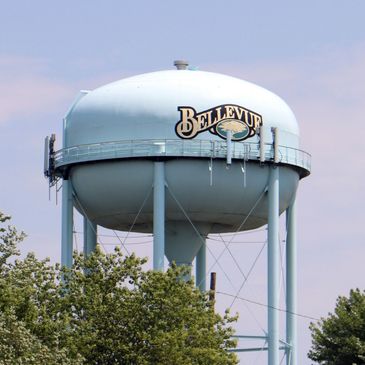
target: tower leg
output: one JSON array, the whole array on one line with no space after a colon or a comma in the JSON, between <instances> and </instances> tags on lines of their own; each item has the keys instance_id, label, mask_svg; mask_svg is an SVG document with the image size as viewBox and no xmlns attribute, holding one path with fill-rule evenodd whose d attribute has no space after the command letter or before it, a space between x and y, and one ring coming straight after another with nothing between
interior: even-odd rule
<instances>
[{"instance_id":1,"label":"tower leg","mask_svg":"<svg viewBox=\"0 0 365 365\"><path fill-rule=\"evenodd\" d=\"M280 256L279 241L279 166L272 166L270 170L268 194L268 365L279 365L279 312L277 308L279 307L279 283L280 265L279 260Z\"/></svg>"},{"instance_id":2,"label":"tower leg","mask_svg":"<svg viewBox=\"0 0 365 365\"><path fill-rule=\"evenodd\" d=\"M86 257L95 250L97 242L97 225L89 220L88 218L84 216L84 225L83 223L84 231L84 253L85 257Z\"/></svg>"},{"instance_id":3,"label":"tower leg","mask_svg":"<svg viewBox=\"0 0 365 365\"><path fill-rule=\"evenodd\" d=\"M153 269L163 271L164 269L164 262L165 240L165 175L164 162L154 162L154 184L153 207L153 232L154 236L153 245Z\"/></svg>"},{"instance_id":4,"label":"tower leg","mask_svg":"<svg viewBox=\"0 0 365 365\"><path fill-rule=\"evenodd\" d=\"M287 365L297 365L297 321L294 313L297 313L297 257L296 221L296 202L294 197L293 203L288 208L286 212L286 227L287 231L286 244L286 308L286 342L291 346L287 353Z\"/></svg>"},{"instance_id":5,"label":"tower leg","mask_svg":"<svg viewBox=\"0 0 365 365\"><path fill-rule=\"evenodd\" d=\"M61 250L61 265L63 266L72 267L73 242L73 203L72 188L71 181L64 179L62 186L62 227Z\"/></svg>"},{"instance_id":6,"label":"tower leg","mask_svg":"<svg viewBox=\"0 0 365 365\"><path fill-rule=\"evenodd\" d=\"M206 243L203 243L196 257L196 284L202 292L206 292Z\"/></svg>"}]
</instances>

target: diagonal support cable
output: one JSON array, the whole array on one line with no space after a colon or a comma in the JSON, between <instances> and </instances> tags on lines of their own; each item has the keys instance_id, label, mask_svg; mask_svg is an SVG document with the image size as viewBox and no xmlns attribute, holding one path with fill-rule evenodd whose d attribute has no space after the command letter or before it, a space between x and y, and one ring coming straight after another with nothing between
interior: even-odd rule
<instances>
[{"instance_id":1,"label":"diagonal support cable","mask_svg":"<svg viewBox=\"0 0 365 365\"><path fill-rule=\"evenodd\" d=\"M221 235L220 233L219 236L225 247L225 250L227 250L234 262L236 266L240 272L244 278L246 282L248 278L246 275L243 271L241 267L232 253L230 249L225 241Z\"/></svg>"},{"instance_id":2,"label":"diagonal support cable","mask_svg":"<svg viewBox=\"0 0 365 365\"><path fill-rule=\"evenodd\" d=\"M266 242L261 248L259 252L249 270L247 276L240 287L235 296L230 306L230 308L231 308L236 300L239 296L241 291L246 283L256 264L263 251L266 246Z\"/></svg>"},{"instance_id":3,"label":"diagonal support cable","mask_svg":"<svg viewBox=\"0 0 365 365\"><path fill-rule=\"evenodd\" d=\"M120 242L123 247L126 251L129 256L130 254L128 250L125 245L127 240L135 225L147 201L151 194L152 190L152 185L151 187L148 191L134 219L130 228L125 237L123 242L114 229L113 232Z\"/></svg>"},{"instance_id":4,"label":"diagonal support cable","mask_svg":"<svg viewBox=\"0 0 365 365\"><path fill-rule=\"evenodd\" d=\"M199 231L191 220L184 208L175 195L172 191L168 184L166 184L168 191L176 203L183 213L186 218L193 228L196 233L203 244L206 244L206 242L202 237ZM217 264L222 271L226 278L229 282L235 291L235 287L233 283L219 262ZM208 246L206 246L209 252L215 260L216 262L218 261L213 253Z\"/></svg>"},{"instance_id":5,"label":"diagonal support cable","mask_svg":"<svg viewBox=\"0 0 365 365\"><path fill-rule=\"evenodd\" d=\"M247 282L254 268L266 245L266 242L265 242L259 252L249 270L246 276L243 272L243 271L238 263L234 257L232 253L228 247L227 248L228 251L232 257L234 261L244 278L244 280L242 284L236 294L229 308L231 309L236 300L244 286ZM259 321L247 304L247 303L243 302L243 304L251 315L260 329L264 332L265 332L264 328L261 325ZM223 243L226 245L225 242L221 236L222 235L218 235L221 237Z\"/></svg>"},{"instance_id":6,"label":"diagonal support cable","mask_svg":"<svg viewBox=\"0 0 365 365\"><path fill-rule=\"evenodd\" d=\"M77 195L75 191L74 193L74 197L77 202L79 205L82 211L83 215L87 218L88 222L92 222L91 221L88 216L86 212ZM97 232L93 226L91 224L91 228L95 234L98 238L98 242L99 241L101 246L103 247L105 253L106 252L107 252L105 245L101 242L100 237L97 236Z\"/></svg>"},{"instance_id":7,"label":"diagonal support cable","mask_svg":"<svg viewBox=\"0 0 365 365\"><path fill-rule=\"evenodd\" d=\"M265 188L259 197L250 210L247 216L245 217L240 225L234 233L229 241L226 246L226 247L230 245L232 242L234 238L244 225L253 212L264 195L267 191L267 187L265 187ZM223 255L226 250L226 248L223 249L223 250L215 261L211 266L208 271L208 272L212 270L217 263L218 261Z\"/></svg>"},{"instance_id":8,"label":"diagonal support cable","mask_svg":"<svg viewBox=\"0 0 365 365\"><path fill-rule=\"evenodd\" d=\"M125 240L124 243L118 235L117 233L114 229L112 230L115 236L119 241L121 245L125 250L128 256L129 254L130 256L130 253L125 244ZM126 238L128 237L129 233L128 231L128 234Z\"/></svg>"}]
</instances>

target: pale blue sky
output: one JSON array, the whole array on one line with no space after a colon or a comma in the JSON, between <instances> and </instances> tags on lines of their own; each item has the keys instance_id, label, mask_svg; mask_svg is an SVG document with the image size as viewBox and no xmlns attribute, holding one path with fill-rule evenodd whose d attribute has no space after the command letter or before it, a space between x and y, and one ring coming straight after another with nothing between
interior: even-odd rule
<instances>
[{"instance_id":1,"label":"pale blue sky","mask_svg":"<svg viewBox=\"0 0 365 365\"><path fill-rule=\"evenodd\" d=\"M15 224L30 235L22 249L35 251L41 257L50 256L54 262L59 260L60 206L48 201L47 184L42 175L43 159L43 137L55 131L61 140L61 120L79 89L91 89L113 80L138 73L171 68L174 59L185 58L200 69L224 73L252 81L277 93L286 100L296 115L302 131L302 147L313 155L313 174L303 181L299 190L299 312L319 318L333 308L337 294L347 294L351 287L365 287L365 238L363 223L365 165L363 155L365 100L365 50L364 1L235 1L65 1L61 2L12 0L0 2L0 150L2 165L0 176L0 209L13 216ZM308 320L300 319L300 364L310 364L304 357L309 345ZM245 246L235 245L232 249L245 266L244 257L256 254L247 252ZM252 299L263 298L253 289L244 295ZM264 286L264 277L260 276L253 281L259 288ZM233 266L226 256L221 265ZM245 314L242 308L241 320L245 321ZM238 273L232 272L233 279Z\"/></svg>"}]
</instances>

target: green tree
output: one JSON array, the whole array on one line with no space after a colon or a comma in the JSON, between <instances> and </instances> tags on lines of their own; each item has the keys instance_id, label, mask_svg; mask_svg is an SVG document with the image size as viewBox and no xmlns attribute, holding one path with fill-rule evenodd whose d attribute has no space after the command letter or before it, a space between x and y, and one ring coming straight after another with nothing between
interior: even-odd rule
<instances>
[{"instance_id":1,"label":"green tree","mask_svg":"<svg viewBox=\"0 0 365 365\"><path fill-rule=\"evenodd\" d=\"M6 215L0 211L0 224L3 224L0 227L0 268L2 271L6 264L8 259L13 256L19 255L18 245L25 237L24 232L18 233L15 227L10 225L6 225L6 222L10 220L11 217Z\"/></svg>"},{"instance_id":2,"label":"green tree","mask_svg":"<svg viewBox=\"0 0 365 365\"><path fill-rule=\"evenodd\" d=\"M339 365L350 364L365 364L365 292L358 289L350 291L349 297L339 296L336 303L334 314L330 313L327 318L322 318L317 324L311 323L310 328L312 335L312 347L307 356L312 360L321 364Z\"/></svg>"},{"instance_id":3,"label":"green tree","mask_svg":"<svg viewBox=\"0 0 365 365\"><path fill-rule=\"evenodd\" d=\"M25 323L21 322L14 314L9 314L0 313L0 365L57 365L61 364L66 365L82 365L83 363L80 356L75 359L70 359L67 349L55 346L51 349L45 344L34 334L27 328Z\"/></svg>"},{"instance_id":4,"label":"green tree","mask_svg":"<svg viewBox=\"0 0 365 365\"><path fill-rule=\"evenodd\" d=\"M73 358L69 357L67 348L62 346L60 339L63 332L68 332L65 324L54 315L57 311L58 296L57 291L57 270L49 264L48 260L38 261L33 254L28 254L24 260L14 260L19 254L17 246L24 238L26 234L17 231L15 227L6 224L11 218L0 212L0 271L0 365L39 365L68 364L79 365L83 364L81 357L77 353Z\"/></svg>"},{"instance_id":5,"label":"green tree","mask_svg":"<svg viewBox=\"0 0 365 365\"><path fill-rule=\"evenodd\" d=\"M137 365L152 364L157 365L220 364L228 365L238 363L235 354L225 351L236 344L230 339L233 332L229 324L236 319L226 313L223 317L213 311L213 303L209 302L207 295L195 288L192 281L186 282L181 279L186 273L187 268L171 267L166 273L142 270L145 260L132 255L124 257L118 248L111 254L104 254L99 247L87 259L81 254L74 254L74 266L69 269L50 265L48 260L38 260L32 253L22 260L12 260L11 255L17 254L15 242L25 236L12 228L2 230L3 237L14 237L0 242L0 329L0 352L11 354L10 360L0 358L0 364L114 364ZM16 334L12 343L10 333Z\"/></svg>"},{"instance_id":6,"label":"green tree","mask_svg":"<svg viewBox=\"0 0 365 365\"><path fill-rule=\"evenodd\" d=\"M182 278L187 274L186 269L174 266L168 269L166 273L141 270L145 260L137 258L133 255L124 257L118 248L113 254L106 255L98 248L87 260L81 255L74 255L75 264L71 270L64 269L62 304L64 312L68 313L72 330L68 345L83 356L88 364L226 364L237 364L236 355L225 350L229 347L233 347L235 343L231 340L232 330L227 325L235 319L226 314L223 318L214 312L212 303L208 300L207 296L195 288L192 281L186 282Z\"/></svg>"}]
</instances>

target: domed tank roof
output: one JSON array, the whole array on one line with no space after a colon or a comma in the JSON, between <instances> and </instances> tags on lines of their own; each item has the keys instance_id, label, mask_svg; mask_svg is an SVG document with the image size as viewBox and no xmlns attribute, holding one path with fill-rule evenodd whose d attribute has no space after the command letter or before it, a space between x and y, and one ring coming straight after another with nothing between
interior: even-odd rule
<instances>
[{"instance_id":1,"label":"domed tank roof","mask_svg":"<svg viewBox=\"0 0 365 365\"><path fill-rule=\"evenodd\" d=\"M156 166L163 166L166 186L165 218L168 223L166 232L172 237L177 231L182 232L181 225L187 225L186 216L199 227L201 234L228 232L257 228L267 223L267 186L272 166L280 166L279 211L284 211L291 202L300 178L307 176L310 172L310 155L298 149L299 133L297 122L291 110L283 100L274 94L254 84L229 76L207 72L180 69L149 73L127 78L101 87L93 91L81 93L65 118L64 139L64 148L51 154L53 159L49 164L53 169L50 173L71 181L77 208L93 222L108 228L140 232L151 232L153 223L153 200L151 195L155 182Z\"/></svg>"},{"instance_id":2,"label":"domed tank roof","mask_svg":"<svg viewBox=\"0 0 365 365\"><path fill-rule=\"evenodd\" d=\"M280 141L282 145L298 148L299 140L299 129L294 115L289 107L280 97L265 89L249 82L237 78L215 73L191 70L169 70L143 74L114 82L83 94L73 106L66 117L65 143L64 147L71 147L80 145L124 140L157 139L182 139L175 128L182 115L181 107L188 107L187 115L194 110L200 118L205 111L205 117L211 117L217 113L222 117L224 113L230 113L233 118L248 112L260 116L262 125L269 130L273 127L278 127L281 134ZM205 140L222 140L210 127L198 131L194 138ZM247 140L251 142L257 142L258 136L254 133ZM202 123L208 124L214 121L205 119Z\"/></svg>"}]
</instances>

